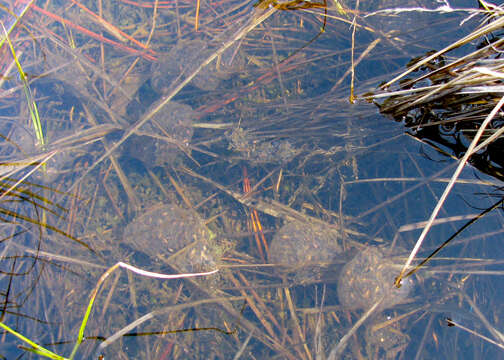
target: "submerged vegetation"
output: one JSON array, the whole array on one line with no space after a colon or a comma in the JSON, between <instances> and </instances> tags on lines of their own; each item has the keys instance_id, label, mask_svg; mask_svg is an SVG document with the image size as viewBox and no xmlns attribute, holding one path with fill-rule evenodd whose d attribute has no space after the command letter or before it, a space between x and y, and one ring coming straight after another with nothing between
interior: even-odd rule
<instances>
[{"instance_id":1,"label":"submerged vegetation","mask_svg":"<svg viewBox=\"0 0 504 360\"><path fill-rule=\"evenodd\" d=\"M240 2L146 1L72 2L67 4L24 2L2 5L5 40L1 48L2 94L0 101L1 146L0 217L3 231L0 252L0 325L4 331L0 357L176 359L270 358L299 359L460 357L461 353L487 358L501 353L504 339L499 330L501 316L502 261L497 240L501 237L501 113L501 7L482 1L459 9L433 2L405 2L276 1ZM427 218L445 188L443 210ZM407 260L419 235L424 240L415 256ZM386 121L367 100L397 122ZM457 163L445 155L463 159L449 182ZM407 73L393 76L406 64ZM463 166L467 161L482 173Z\"/></svg>"}]
</instances>

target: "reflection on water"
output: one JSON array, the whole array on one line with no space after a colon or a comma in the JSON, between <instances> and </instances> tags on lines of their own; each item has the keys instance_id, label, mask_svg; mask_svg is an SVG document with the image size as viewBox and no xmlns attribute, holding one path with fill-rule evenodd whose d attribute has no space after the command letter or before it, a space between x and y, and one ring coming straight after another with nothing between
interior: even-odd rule
<instances>
[{"instance_id":1,"label":"reflection on water","mask_svg":"<svg viewBox=\"0 0 504 360\"><path fill-rule=\"evenodd\" d=\"M20 59L27 73L42 75L30 83L47 139L45 147L37 144L22 88L16 76L6 76L1 110L2 160L11 163L44 153L54 157L25 181L16 197L0 199L11 215L3 213L1 282L5 324L64 357L71 353L91 292L106 269L119 261L162 273L220 270L215 276L183 280L155 280L119 270L108 277L96 299L77 358L97 358L99 352L107 358L136 359L216 359L241 358L325 359L368 309L385 296L384 303L347 339L340 358L464 358L502 357L498 348L445 325L443 316L465 313L475 329L488 335L487 323L499 327L501 287L498 245L500 214L495 211L463 232L447 249L397 289L391 287L396 269L402 264L452 171L453 163L403 133L402 125L384 120L370 103L349 104L352 37L348 23L358 14L354 57L363 56L355 69L355 90L358 95L372 90L416 55L439 43L446 44L473 28L474 21L458 26L465 13L430 13L414 24L422 30L405 28L415 14L364 18L368 12L399 4L371 3L353 12L354 3L323 4L286 9L296 4L257 7L237 1L201 4L198 15L199 30L195 32L196 11L194 2L132 3L81 4L101 16L82 17L80 7L48 5L47 11L34 7L30 16L17 31ZM422 249L421 256L428 254L489 203L492 178L485 183L468 169L444 208L445 212ZM15 347L20 343L7 333L0 353L8 358L35 356ZM34 167L16 167L8 182L19 179ZM105 339L126 328L126 334L97 350ZM496 271L494 277L480 273L486 270Z\"/></svg>"}]
</instances>

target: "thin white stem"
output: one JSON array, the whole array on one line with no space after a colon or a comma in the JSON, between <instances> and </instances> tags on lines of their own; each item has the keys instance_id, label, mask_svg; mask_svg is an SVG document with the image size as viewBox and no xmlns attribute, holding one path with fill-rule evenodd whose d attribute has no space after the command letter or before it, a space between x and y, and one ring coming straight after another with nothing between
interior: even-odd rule
<instances>
[{"instance_id":1,"label":"thin white stem","mask_svg":"<svg viewBox=\"0 0 504 360\"><path fill-rule=\"evenodd\" d=\"M123 268L127 269L137 274L148 277L162 279L174 279L194 277L205 276L213 274L219 271L219 269L216 269L209 272L194 273L172 274L165 274L152 272L144 270L122 262L119 262L118 265Z\"/></svg>"},{"instance_id":2,"label":"thin white stem","mask_svg":"<svg viewBox=\"0 0 504 360\"><path fill-rule=\"evenodd\" d=\"M477 132L474 138L460 162L445 190L438 202L421 234L396 280L396 286L399 285L402 278L418 252L426 236L433 224L441 208L449 194L461 172L475 148L484 131L490 122L496 115L504 103L504 98L503 96L483 122Z\"/></svg>"}]
</instances>

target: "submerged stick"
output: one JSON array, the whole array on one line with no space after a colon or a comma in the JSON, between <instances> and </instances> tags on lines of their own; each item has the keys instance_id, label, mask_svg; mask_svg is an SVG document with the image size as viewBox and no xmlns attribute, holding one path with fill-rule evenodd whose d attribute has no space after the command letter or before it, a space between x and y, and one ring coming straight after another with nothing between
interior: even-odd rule
<instances>
[{"instance_id":1,"label":"submerged stick","mask_svg":"<svg viewBox=\"0 0 504 360\"><path fill-rule=\"evenodd\" d=\"M330 360L336 360L339 356L344 350L349 339L360 327L374 312L378 306L382 303L385 298L385 296L378 301L368 310L362 316L347 333L340 340L337 345L333 347L327 359Z\"/></svg>"},{"instance_id":2,"label":"submerged stick","mask_svg":"<svg viewBox=\"0 0 504 360\"><path fill-rule=\"evenodd\" d=\"M447 325L451 327L456 327L460 329L469 333L470 334L480 338L485 341L494 345L504 350L504 345L495 341L494 340L479 333L460 324L456 322L449 318L446 318Z\"/></svg>"}]
</instances>

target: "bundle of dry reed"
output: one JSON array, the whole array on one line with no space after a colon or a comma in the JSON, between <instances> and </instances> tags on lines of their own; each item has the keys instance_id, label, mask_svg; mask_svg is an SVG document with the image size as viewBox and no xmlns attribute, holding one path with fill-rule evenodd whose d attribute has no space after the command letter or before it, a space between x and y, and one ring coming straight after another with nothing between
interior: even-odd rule
<instances>
[{"instance_id":1,"label":"bundle of dry reed","mask_svg":"<svg viewBox=\"0 0 504 360\"><path fill-rule=\"evenodd\" d=\"M483 18L478 28L466 36L439 51L429 52L423 56L412 59L407 65L407 70L382 86L380 92L367 97L375 102L382 113L398 121L403 122L413 136L432 145L441 152L459 158L463 156L482 123L499 101L504 93L504 30L504 8L486 3L482 3ZM487 125L480 140L479 144L492 137L488 143L471 156L470 163L479 169L502 180L504 176L504 140L501 134L504 129L504 111L499 111ZM455 49L458 55L463 52L463 56L454 56Z\"/></svg>"}]
</instances>

